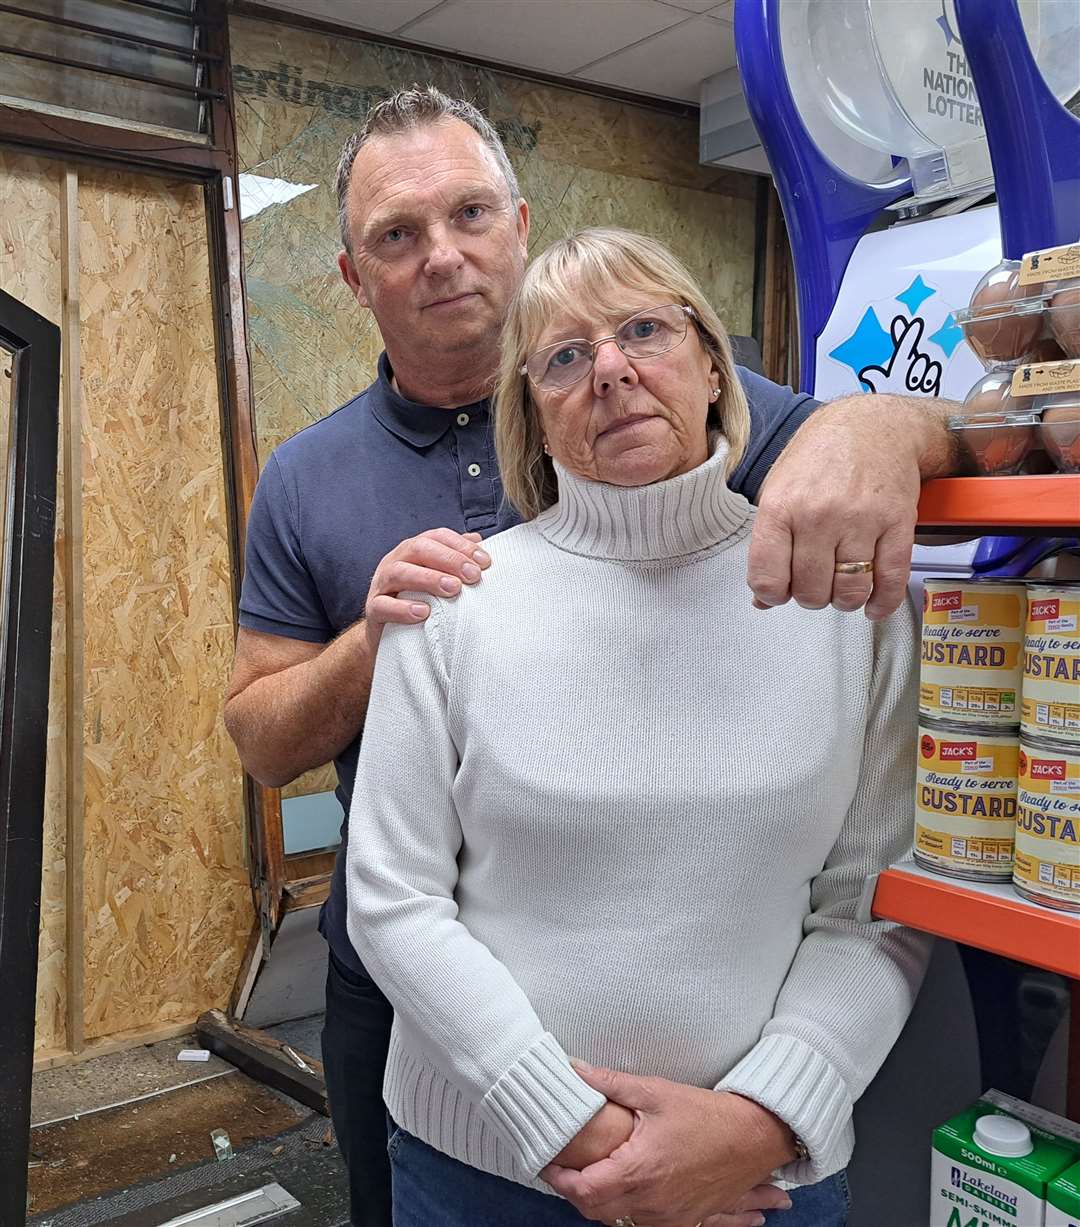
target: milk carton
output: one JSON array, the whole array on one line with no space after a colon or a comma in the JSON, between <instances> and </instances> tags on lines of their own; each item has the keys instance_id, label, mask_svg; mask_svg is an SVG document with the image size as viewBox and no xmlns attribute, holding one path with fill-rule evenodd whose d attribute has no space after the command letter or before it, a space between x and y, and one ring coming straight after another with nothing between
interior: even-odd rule
<instances>
[{"instance_id":1,"label":"milk carton","mask_svg":"<svg viewBox=\"0 0 1080 1227\"><path fill-rule=\"evenodd\" d=\"M1047 1186L1080 1158L1080 1127L991 1090L972 1106L935 1130L932 1151L930 1227L1045 1227Z\"/></svg>"},{"instance_id":2,"label":"milk carton","mask_svg":"<svg viewBox=\"0 0 1080 1227\"><path fill-rule=\"evenodd\" d=\"M1080 1163L1078 1163L1050 1182L1047 1193L1046 1227L1080 1227Z\"/></svg>"}]
</instances>

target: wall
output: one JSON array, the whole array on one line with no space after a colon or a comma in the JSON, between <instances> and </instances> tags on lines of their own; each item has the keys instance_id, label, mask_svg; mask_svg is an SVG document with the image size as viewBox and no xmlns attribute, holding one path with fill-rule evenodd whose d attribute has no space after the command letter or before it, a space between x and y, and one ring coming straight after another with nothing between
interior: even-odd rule
<instances>
[{"instance_id":1,"label":"wall","mask_svg":"<svg viewBox=\"0 0 1080 1227\"><path fill-rule=\"evenodd\" d=\"M67 1048L68 958L82 959L86 997L80 1013L87 1043L178 1027L229 997L253 919L245 855L243 791L239 763L221 722L221 699L232 663L233 615L224 479L202 190L191 184L101 170L78 171L77 211L67 243L78 315L65 318L61 236L63 163L0 152L0 286L64 327L67 348L78 336L82 375L72 411L81 415L81 560L71 592L64 590L64 562L73 543L65 540L62 497L72 477L60 471L39 969L37 1048L46 1060ZM85 791L74 825L83 832L78 848L67 849L69 758L66 745L70 694L78 695L82 724L74 740ZM68 867L76 855L83 871L80 950L67 950ZM64 622L73 616L85 663L76 677Z\"/></svg>"},{"instance_id":2,"label":"wall","mask_svg":"<svg viewBox=\"0 0 1080 1227\"><path fill-rule=\"evenodd\" d=\"M230 24L240 166L247 175L284 182L299 194L285 202L271 204L244 220L244 254L258 442L263 462L278 443L347 400L372 380L381 342L371 314L357 307L342 283L335 263L339 247L333 180L340 147L373 101L402 86L424 81L477 102L498 125L532 211L531 255L571 230L590 224L612 224L648 231L668 243L696 274L731 331L750 333L754 284L756 182L752 177L697 165L698 121L386 46L247 18L234 18ZM299 795L333 787L333 771L324 769L293 782L284 795Z\"/></svg>"}]
</instances>

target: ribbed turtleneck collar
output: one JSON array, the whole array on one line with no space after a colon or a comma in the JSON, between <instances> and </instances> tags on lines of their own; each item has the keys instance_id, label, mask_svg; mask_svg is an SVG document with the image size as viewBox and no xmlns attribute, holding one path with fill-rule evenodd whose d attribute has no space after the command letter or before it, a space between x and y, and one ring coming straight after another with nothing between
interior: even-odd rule
<instances>
[{"instance_id":1,"label":"ribbed turtleneck collar","mask_svg":"<svg viewBox=\"0 0 1080 1227\"><path fill-rule=\"evenodd\" d=\"M639 487L623 487L579 478L555 463L559 494L558 502L538 517L537 524L548 541L569 552L620 561L645 561L686 556L737 539L752 516L752 507L743 496L728 489L723 472L729 448L725 439L719 438L709 459L694 470L669 480Z\"/></svg>"}]
</instances>

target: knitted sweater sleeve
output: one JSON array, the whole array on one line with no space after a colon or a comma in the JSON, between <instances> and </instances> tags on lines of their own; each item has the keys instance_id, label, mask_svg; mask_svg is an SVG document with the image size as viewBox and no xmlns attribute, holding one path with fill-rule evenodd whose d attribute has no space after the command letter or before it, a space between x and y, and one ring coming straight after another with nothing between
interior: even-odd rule
<instances>
[{"instance_id":1,"label":"knitted sweater sleeve","mask_svg":"<svg viewBox=\"0 0 1080 1227\"><path fill-rule=\"evenodd\" d=\"M398 1018L448 1080L477 1104L526 1173L534 1177L596 1114L606 1099L577 1076L561 1046L544 1028L525 995L504 965L460 923L454 895L463 836L451 793L459 758L448 724L448 610L435 602L424 628L386 626L379 649L349 819L347 877L349 937L368 970L393 1005Z\"/></svg>"},{"instance_id":2,"label":"knitted sweater sleeve","mask_svg":"<svg viewBox=\"0 0 1080 1227\"><path fill-rule=\"evenodd\" d=\"M858 905L866 875L901 857L910 847L913 820L917 706L916 629L912 611L906 602L892 618L874 627L875 659L858 785L837 842L811 889L811 913L804 924L804 935L760 1040L716 1087L757 1101L787 1123L808 1148L811 1162L791 1164L780 1174L797 1183L817 1182L845 1166L853 1146L852 1107L877 1071L901 1032L918 992L930 953L931 939L889 922L858 919Z\"/></svg>"}]
</instances>

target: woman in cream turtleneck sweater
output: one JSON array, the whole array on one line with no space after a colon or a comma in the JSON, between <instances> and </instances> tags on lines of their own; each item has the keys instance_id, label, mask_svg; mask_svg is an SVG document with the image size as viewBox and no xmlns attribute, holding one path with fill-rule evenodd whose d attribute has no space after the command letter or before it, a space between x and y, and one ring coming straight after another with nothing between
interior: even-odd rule
<instances>
[{"instance_id":1,"label":"woman in cream turtleneck sweater","mask_svg":"<svg viewBox=\"0 0 1080 1227\"><path fill-rule=\"evenodd\" d=\"M590 230L554 244L529 269L507 319L495 425L504 488L527 522L486 542L494 563L482 587L434 604L422 631L388 626L378 656L349 823L349 936L396 1012L385 1084L397 1227L552 1227L596 1221L628 1227L742 1227L773 1220L791 1227L841 1227L848 1211L843 1172L852 1150L851 1110L902 1029L920 984L928 947L917 934L857 914L863 880L907 849L911 824L916 710L915 629L907 607L882 624L835 611L753 610L744 578L753 508L725 484L748 438L748 413L722 325L685 269L656 241L614 230Z\"/></svg>"}]
</instances>

